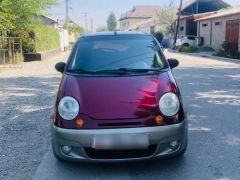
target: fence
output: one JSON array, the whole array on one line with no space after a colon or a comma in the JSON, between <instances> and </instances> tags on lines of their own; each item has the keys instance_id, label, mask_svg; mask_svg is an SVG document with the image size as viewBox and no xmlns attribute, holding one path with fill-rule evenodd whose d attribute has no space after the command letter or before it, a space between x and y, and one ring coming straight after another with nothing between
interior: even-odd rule
<instances>
[{"instance_id":1,"label":"fence","mask_svg":"<svg viewBox=\"0 0 240 180\"><path fill-rule=\"evenodd\" d=\"M22 47L22 43L21 38L17 37L0 37L0 68L13 68L22 67L23 57Z\"/></svg>"}]
</instances>

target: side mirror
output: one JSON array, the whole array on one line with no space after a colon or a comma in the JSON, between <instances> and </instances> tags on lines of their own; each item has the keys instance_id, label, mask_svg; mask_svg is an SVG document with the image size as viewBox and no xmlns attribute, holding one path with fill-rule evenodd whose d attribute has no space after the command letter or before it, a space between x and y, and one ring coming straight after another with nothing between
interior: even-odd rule
<instances>
[{"instance_id":1,"label":"side mirror","mask_svg":"<svg viewBox=\"0 0 240 180\"><path fill-rule=\"evenodd\" d=\"M169 63L171 69L172 69L178 66L179 65L179 61L175 59L168 59L168 63Z\"/></svg>"},{"instance_id":2,"label":"side mirror","mask_svg":"<svg viewBox=\"0 0 240 180\"><path fill-rule=\"evenodd\" d=\"M60 62L55 65L55 69L59 72L63 73L65 69L66 65L66 63L62 62Z\"/></svg>"}]
</instances>

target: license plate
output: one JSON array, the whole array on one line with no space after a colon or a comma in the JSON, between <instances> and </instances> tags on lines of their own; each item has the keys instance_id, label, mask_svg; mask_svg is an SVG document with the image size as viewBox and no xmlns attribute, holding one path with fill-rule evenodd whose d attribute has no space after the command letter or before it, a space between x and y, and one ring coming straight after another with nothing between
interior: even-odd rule
<instances>
[{"instance_id":1,"label":"license plate","mask_svg":"<svg viewBox=\"0 0 240 180\"><path fill-rule=\"evenodd\" d=\"M104 136L106 135L101 135L93 137L92 148L100 150L118 150L141 149L148 149L149 143L148 135L144 134L140 135L130 134L128 135L110 135Z\"/></svg>"}]
</instances>

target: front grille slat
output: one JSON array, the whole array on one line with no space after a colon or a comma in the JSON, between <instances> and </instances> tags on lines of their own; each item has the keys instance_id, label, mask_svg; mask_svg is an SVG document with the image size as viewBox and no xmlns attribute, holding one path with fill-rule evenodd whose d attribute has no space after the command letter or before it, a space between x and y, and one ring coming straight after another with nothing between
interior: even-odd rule
<instances>
[{"instance_id":1,"label":"front grille slat","mask_svg":"<svg viewBox=\"0 0 240 180\"><path fill-rule=\"evenodd\" d=\"M157 146L158 145L152 145L146 150L96 150L92 148L85 148L85 151L89 158L90 157L92 159L123 159L140 158L149 157L153 155L155 153Z\"/></svg>"},{"instance_id":2,"label":"front grille slat","mask_svg":"<svg viewBox=\"0 0 240 180\"><path fill-rule=\"evenodd\" d=\"M137 126L142 124L139 122L124 122L126 123L123 122L121 123L102 123L98 125L101 126L108 127L115 126L113 127L120 126Z\"/></svg>"}]
</instances>

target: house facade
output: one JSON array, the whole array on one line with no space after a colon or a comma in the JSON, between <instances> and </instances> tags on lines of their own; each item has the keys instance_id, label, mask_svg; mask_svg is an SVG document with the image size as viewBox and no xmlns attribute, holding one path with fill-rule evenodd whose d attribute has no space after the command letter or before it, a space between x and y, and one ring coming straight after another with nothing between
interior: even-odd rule
<instances>
[{"instance_id":1,"label":"house facade","mask_svg":"<svg viewBox=\"0 0 240 180\"><path fill-rule=\"evenodd\" d=\"M199 18L199 16L205 16L209 14L207 13L213 13L221 9L229 7L229 5L223 1L221 0L190 0L183 4L181 13L181 17L179 23L180 23L179 27L179 31L178 33L179 37L182 37L188 35L197 36L198 26L196 21L196 18Z\"/></svg>"},{"instance_id":2,"label":"house facade","mask_svg":"<svg viewBox=\"0 0 240 180\"><path fill-rule=\"evenodd\" d=\"M134 6L133 9L127 12L122 14L120 20L119 18L120 26L120 30L122 31L126 31L131 30L135 28L137 24L139 24L148 20L150 20L155 17L157 12L160 11L160 6Z\"/></svg>"},{"instance_id":3,"label":"house facade","mask_svg":"<svg viewBox=\"0 0 240 180\"><path fill-rule=\"evenodd\" d=\"M37 17L37 18L39 22L39 23L44 25L53 27L57 29L60 28L64 27L61 25L60 24L57 19L55 19L49 16L43 15L40 16Z\"/></svg>"},{"instance_id":4,"label":"house facade","mask_svg":"<svg viewBox=\"0 0 240 180\"><path fill-rule=\"evenodd\" d=\"M215 14L209 16L196 19L196 23L197 22L199 27L198 30L198 36L202 37L203 39L203 46L207 47L211 47L215 49L221 47L224 42L226 47L229 54L233 56L237 56L240 52L240 7L235 7L237 8L232 8L224 10L219 11Z\"/></svg>"},{"instance_id":5,"label":"house facade","mask_svg":"<svg viewBox=\"0 0 240 180\"><path fill-rule=\"evenodd\" d=\"M152 34L158 31L164 31L166 27L166 24L165 26L162 24L160 22L157 18L153 18L146 20L136 24L129 29L129 30L134 31L138 31L145 32L151 34Z\"/></svg>"}]
</instances>

